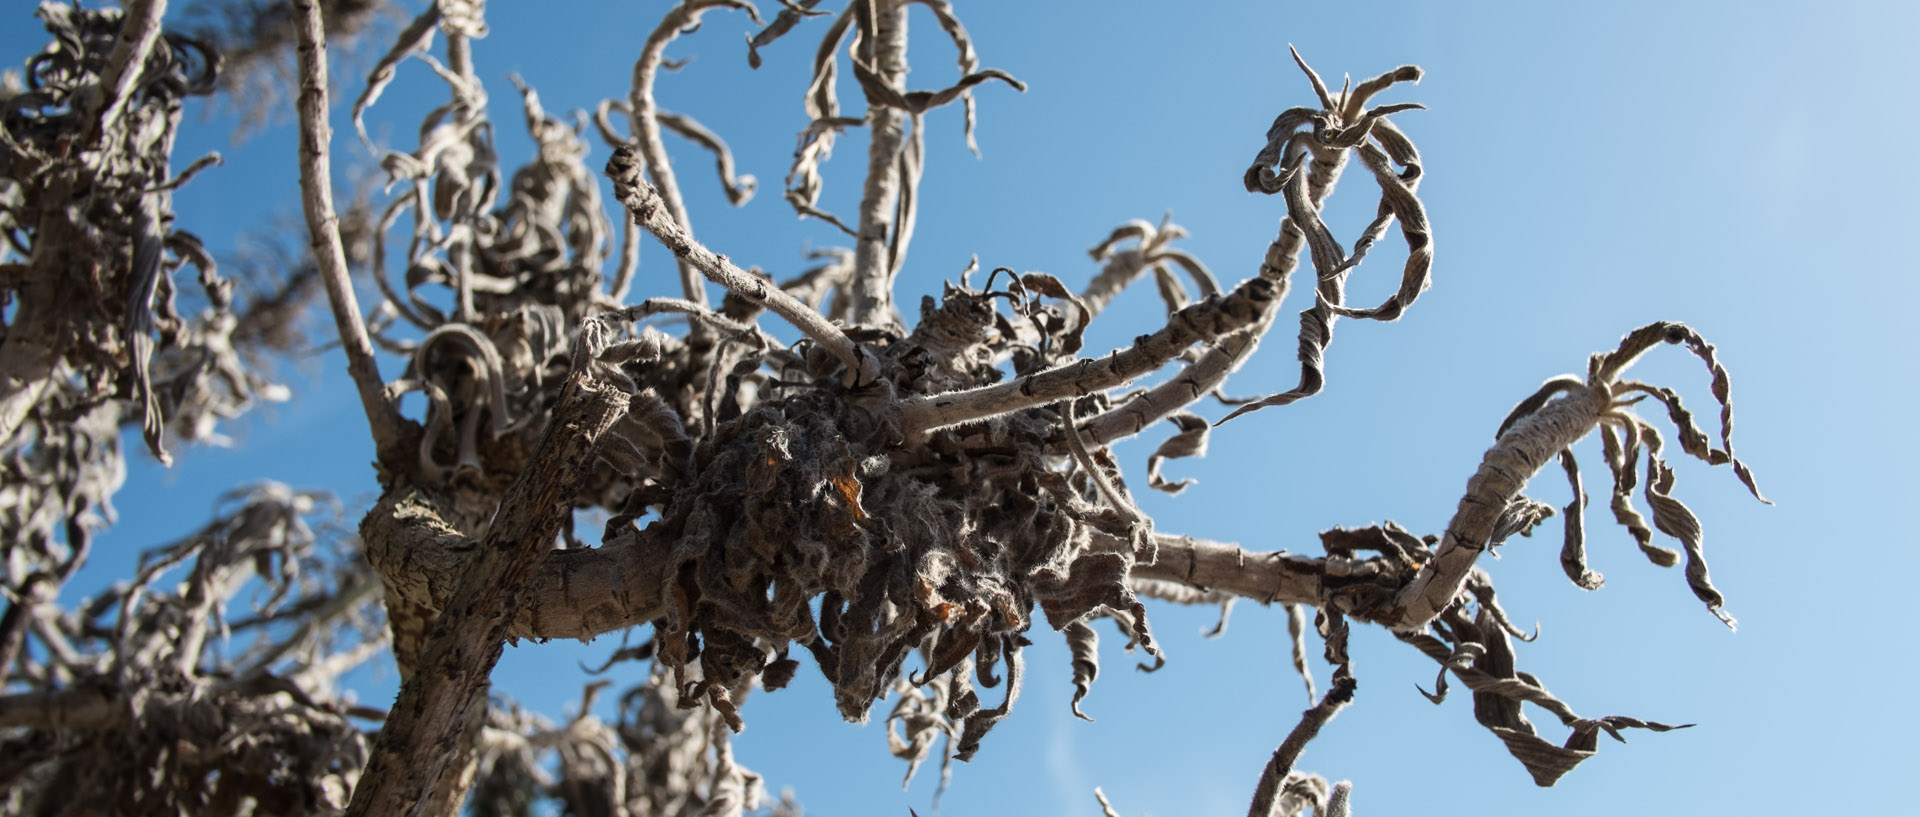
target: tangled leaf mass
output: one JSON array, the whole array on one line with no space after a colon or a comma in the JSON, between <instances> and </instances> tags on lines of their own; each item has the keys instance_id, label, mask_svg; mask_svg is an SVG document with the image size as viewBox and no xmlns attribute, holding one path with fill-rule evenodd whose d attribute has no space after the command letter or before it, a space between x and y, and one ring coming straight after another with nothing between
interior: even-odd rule
<instances>
[{"instance_id":1,"label":"tangled leaf mass","mask_svg":"<svg viewBox=\"0 0 1920 817\"><path fill-rule=\"evenodd\" d=\"M1157 531L1135 503L1110 445L1167 420L1173 431L1146 462L1148 486L1177 493L1192 482L1163 475L1169 459L1204 456L1212 426L1200 411L1208 396L1239 405L1227 419L1318 394L1337 319L1396 320L1429 287L1435 240L1418 191L1422 158L1392 116L1421 106L1371 100L1421 74L1409 65L1333 92L1296 52L1318 104L1279 113L1241 183L1280 200L1285 214L1255 276L1230 286L1176 243L1187 231L1168 220L1125 223L1090 251L1102 270L1081 290L1050 274L996 268L976 287L973 268L907 317L890 293L912 241L926 115L958 101L972 143L978 94L1026 87L1006 71L980 68L973 41L947 2L926 2L957 50L962 79L944 90L907 90L902 2L788 3L749 43L749 61L820 17L824 23L785 197L798 213L842 227L857 245L818 252L821 265L784 280L737 264L699 242L667 160L663 127L713 153L724 192L738 205L753 193L718 133L652 102L667 48L714 11L759 12L740 0L689 0L672 9L643 47L629 91L594 114L624 225L620 244L588 159L587 114L556 118L516 76L520 117L537 153L511 173L502 167L471 49L486 32L482 3L440 0L405 24L352 107L356 131L396 73L423 62L449 87L410 147L376 147L387 188L376 214L310 212L313 245L348 248L296 264L276 290L243 303L170 209L169 191L210 162L171 168L182 98L216 88L213 48L160 30L158 4L131 3L127 13L42 5L52 42L5 97L0 223L10 244L0 291L13 307L0 347L1 522L7 547L3 779L17 808L115 766L162 767L183 782L165 802L190 812L245 801L277 814L343 808L363 769L430 750L450 768L432 790L408 793L414 813L456 813L470 786L479 814L511 814L542 798L581 814L727 814L758 807L760 779L735 761L729 742L751 690L785 687L807 658L830 683L839 713L860 722L889 694L888 747L914 773L941 743L943 780L1015 705L1036 617L1064 635L1072 653L1076 715L1099 673L1096 619L1109 618L1127 642L1161 661L1143 599L1226 605L1237 597L1285 605L1310 699L1304 609L1311 608L1334 678L1263 772L1249 813L1346 814L1349 788L1293 769L1308 740L1357 694L1346 642L1350 622L1381 624L1442 666L1432 699L1446 696L1448 673L1472 690L1476 717L1546 786L1594 752L1598 733L1675 727L1624 717L1582 718L1516 665L1510 624L1476 558L1556 512L1521 494L1529 477L1556 458L1574 484L1561 561L1575 584L1600 586L1586 562L1583 489L1571 445L1598 430L1613 480L1609 509L1656 564L1679 563L1694 594L1731 625L1706 569L1699 520L1675 497L1661 433L1631 410L1644 399L1664 407L1684 454L1731 469L1759 497L1751 472L1732 452L1728 374L1701 335L1674 322L1639 328L1580 376L1552 379L1506 418L1445 531L1422 537L1391 523L1323 532L1321 557L1257 552ZM325 278L353 359L378 447L382 497L359 527L366 558L327 563L327 581L305 579L327 547L354 548L306 528L316 497L265 486L207 531L153 554L150 570L74 614L53 605L122 478L119 427L139 422L151 451L164 458L166 436L212 440L216 421L281 392L259 373L262 353L292 345L273 330ZM610 726L587 713L559 726L502 701L475 710L459 740L422 748L358 733L332 680L389 640L411 685L465 569L519 483L536 482L543 436L576 382L620 392L627 406L589 447L594 465L561 483L568 506L608 515L596 548L568 520L498 613L512 638L585 638L650 622L652 637L617 657L652 662ZM1273 326L1304 250L1313 269L1313 302L1298 316L1299 383L1264 399L1228 401L1221 387ZM1672 390L1624 378L1631 362L1660 343L1684 345L1707 365L1721 413L1716 441ZM256 573L271 595L259 616L315 615L292 635L262 624L248 657L202 660L206 634ZM1166 308L1167 324L1103 355L1084 354L1085 329L1120 291L1150 276ZM853 127L875 129L857 228L818 208L833 139ZM1379 192L1376 215L1348 249L1320 217L1324 204L1355 157ZM348 34L379 4L301 4L304 100L327 75L319 33ZM1396 292L1374 307L1348 305L1345 283L1395 226L1409 251ZM643 230L673 253L679 294L635 301ZM168 739L189 733L227 747L244 734L254 753L164 754ZM352 306L343 261L365 262L380 298L366 314ZM1572 731L1562 745L1539 738L1521 706L1545 709ZM867 112L849 117L838 98L843 46ZM198 269L199 314L182 311L173 275L188 264ZM231 47L253 62L295 46L278 33ZM101 801L146 806L125 776L99 789ZM800 331L790 346L760 327L769 314ZM153 582L181 565L193 566L178 595ZM373 346L400 361L397 376L379 376ZM259 757L295 771L280 777L249 771ZM418 392L425 410L403 418L398 398Z\"/></svg>"}]
</instances>

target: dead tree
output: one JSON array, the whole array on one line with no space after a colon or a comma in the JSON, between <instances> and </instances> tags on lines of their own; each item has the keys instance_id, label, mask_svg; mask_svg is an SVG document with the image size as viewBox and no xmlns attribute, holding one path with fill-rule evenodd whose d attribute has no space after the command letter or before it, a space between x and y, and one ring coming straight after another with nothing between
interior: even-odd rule
<instances>
[{"instance_id":1,"label":"dead tree","mask_svg":"<svg viewBox=\"0 0 1920 817\"><path fill-rule=\"evenodd\" d=\"M1279 197L1284 214L1254 276L1228 285L1181 248L1176 224L1130 221L1092 249L1103 271L1082 288L1045 274L973 270L915 306L894 298L915 230L929 110L961 105L971 141L975 97L1025 90L1011 73L982 66L965 27L945 0L921 0L958 51L961 77L951 88L907 86L907 0L787 1L770 21L744 0L687 0L671 8L639 50L629 90L592 113L616 202L602 202L585 123L552 116L524 83L518 112L539 153L504 173L471 47L487 30L479 0L437 0L404 25L350 105L356 129L398 70L425 61L449 88L410 149L378 150L389 196L369 216L341 218L331 188L327 39L330 11L367 17L369 4L292 0L287 18L297 61L301 185L313 278L323 285L378 456L379 499L358 524L358 553L314 584L286 569L318 557L304 521L315 499L268 487L202 536L154 553L151 569L78 614L59 611L51 597L85 555L85 517L112 495L120 424L140 422L156 455L170 427L201 434L265 387L236 354L247 318L282 301L236 307L192 235L174 228L166 193L208 162L169 170L180 97L214 87L212 47L160 31L165 2L130 2L125 13L42 7L54 41L7 103L2 220L13 246L4 293L16 306L0 348L0 430L8 471L8 606L0 637L10 694L0 700L12 804L60 814L154 805L134 778L150 767L174 776L170 807L226 813L249 803L276 813L455 814L473 791L481 813L512 813L541 796L584 814L734 814L758 806L759 783L728 747L751 690L778 690L808 661L831 683L840 715L860 722L891 695L890 749L915 767L932 755L967 760L1015 704L1036 615L1072 647L1077 704L1098 673L1096 619L1110 619L1131 644L1157 656L1146 600L1210 604L1237 597L1283 606L1293 624L1295 664L1305 672L1307 609L1335 672L1328 690L1273 753L1248 813L1346 814L1346 788L1293 768L1307 741L1355 694L1346 638L1353 623L1385 627L1472 690L1476 717L1546 786L1625 728L1674 729L1624 716L1582 717L1516 664L1510 624L1477 557L1556 513L1523 493L1529 478L1556 458L1573 484L1561 561L1575 584L1599 586L1585 560L1583 479L1570 447L1597 432L1606 450L1610 510L1655 564L1680 564L1696 597L1731 626L1707 571L1698 519L1674 496L1664 436L1634 405L1664 408L1680 451L1757 484L1732 450L1729 379L1711 344L1679 322L1648 325L1522 400L1503 422L1444 531L1422 536L1393 524L1322 532L1323 556L1264 553L1157 529L1136 503L1110 446L1169 422L1173 432L1145 464L1149 488L1177 491L1161 463L1203 453L1215 425L1197 414L1279 321L1304 256L1312 269L1297 322L1298 384L1225 415L1277 408L1319 393L1337 320L1395 321L1427 290L1436 244L1419 192L1423 159L1392 116L1421 106L1375 100L1422 76L1410 65L1333 90L1295 53L1313 96L1253 135L1245 189ZM784 197L797 214L836 226L851 244L785 280L739 265L698 239L662 135L669 130L710 150L730 200L754 195L718 134L653 98L668 46L679 36L720 15L755 23L748 54L803 29L821 34ZM563 726L487 700L487 679L507 639L583 638L649 624L650 679L625 693L619 724L583 716ZM263 629L256 659L206 664L201 644L243 586L248 563L276 589L266 612L307 622L294 636ZM1674 391L1629 378L1635 359L1670 343L1704 362L1720 412L1717 436L1702 429ZM388 712L347 712L329 685L348 659L390 642L406 681ZM1084 348L1085 330L1118 292L1152 275L1166 321L1112 351ZM831 147L855 127L870 135L859 212L836 216L820 204ZM1349 304L1345 287L1375 245L1396 233L1408 250L1397 290L1378 305ZM1378 201L1375 218L1348 244L1321 220L1322 207L1353 164ZM182 729L250 735L265 721L290 729L251 751L209 756L168 753ZM643 231L673 254L673 292L634 300ZM198 265L207 316L174 314L172 272ZM571 514L588 507L611 514L599 544L578 542ZM1522 704L1554 714L1570 734L1558 743L1537 734ZM63 786L90 781L100 797L75 805L47 799ZM363 265L379 297L370 310L358 303L351 267ZM156 578L191 563L180 594L158 593ZM345 724L351 714L385 721L371 742ZM686 325L677 336L640 323L661 315ZM385 607L385 633L365 629L375 598ZM403 417L400 396L424 394L425 412ZM762 324L785 324L801 339L784 344Z\"/></svg>"}]
</instances>

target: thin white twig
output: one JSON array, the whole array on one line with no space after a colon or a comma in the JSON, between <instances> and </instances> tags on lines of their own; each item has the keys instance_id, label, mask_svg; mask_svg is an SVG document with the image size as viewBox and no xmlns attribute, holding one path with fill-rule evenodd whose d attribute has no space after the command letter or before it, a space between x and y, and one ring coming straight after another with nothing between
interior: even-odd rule
<instances>
[{"instance_id":1,"label":"thin white twig","mask_svg":"<svg viewBox=\"0 0 1920 817\"><path fill-rule=\"evenodd\" d=\"M1222 339L1178 374L1125 404L1086 421L1086 434L1092 445L1104 445L1139 433L1148 426L1192 404L1219 387L1252 356L1277 316L1277 304L1253 326L1235 335ZM1259 269L1260 276L1276 283L1279 291L1276 301L1285 299L1302 250L1306 245L1305 231L1291 216L1282 216L1276 238L1270 243ZM1307 172L1308 203L1319 213L1342 174L1345 164L1344 153L1314 154ZM1377 223L1369 229L1368 236L1384 228L1384 223Z\"/></svg>"},{"instance_id":2,"label":"thin white twig","mask_svg":"<svg viewBox=\"0 0 1920 817\"><path fill-rule=\"evenodd\" d=\"M668 212L659 192L642 178L640 160L631 146L620 146L610 158L606 170L614 186L616 198L626 206L633 221L656 236L686 264L714 282L784 318L845 365L847 385L870 385L879 379L878 361L838 328L808 306L762 278L750 274L695 240Z\"/></svg>"},{"instance_id":3,"label":"thin white twig","mask_svg":"<svg viewBox=\"0 0 1920 817\"><path fill-rule=\"evenodd\" d=\"M672 219L691 239L693 234L690 219L662 139L658 107L653 95L655 79L662 65L664 48L684 31L698 25L699 19L707 9L720 6L746 10L759 23L758 14L751 5L740 0L689 0L670 9L648 37L635 64L629 101L632 144L637 146L648 176ZM683 259L678 266L685 298L703 307L709 303L704 285L692 266ZM628 278L622 277L616 284L613 295L616 300L624 300Z\"/></svg>"},{"instance_id":4,"label":"thin white twig","mask_svg":"<svg viewBox=\"0 0 1920 817\"><path fill-rule=\"evenodd\" d=\"M854 273L850 285L852 324L860 326L892 325L892 254L889 240L898 225L893 224L902 192L902 175L899 157L905 141L906 110L872 103L870 98L867 115L870 135L869 163L859 213ZM872 70L892 89L904 93L908 42L906 3L896 0L870 0L871 20L861 22L862 54L870 61Z\"/></svg>"},{"instance_id":5,"label":"thin white twig","mask_svg":"<svg viewBox=\"0 0 1920 817\"><path fill-rule=\"evenodd\" d=\"M1083 470L1098 492L1116 510L1131 521L1143 536L1152 523L1113 482L1094 457L1079 433L1071 399L1059 401L1058 408L1063 421L1063 432L1073 459Z\"/></svg>"}]
</instances>

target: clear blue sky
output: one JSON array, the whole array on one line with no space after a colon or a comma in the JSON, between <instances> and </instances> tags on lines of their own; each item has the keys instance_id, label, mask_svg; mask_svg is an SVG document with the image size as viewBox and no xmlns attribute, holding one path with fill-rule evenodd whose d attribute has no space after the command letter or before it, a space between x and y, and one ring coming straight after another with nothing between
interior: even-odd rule
<instances>
[{"instance_id":1,"label":"clear blue sky","mask_svg":"<svg viewBox=\"0 0 1920 817\"><path fill-rule=\"evenodd\" d=\"M987 2L961 9L984 62L1030 82L1028 93L981 89L978 162L963 149L956 110L932 115L923 208L904 283L909 305L968 263L1048 271L1077 284L1095 273L1084 251L1125 219L1172 215L1194 235L1184 244L1228 281L1252 274L1283 210L1278 199L1245 194L1239 180L1276 112L1313 99L1285 52L1291 42L1326 76L1368 76L1408 62L1427 69L1425 81L1382 98L1430 106L1396 118L1422 149L1438 256L1433 289L1397 324L1341 323L1324 395L1220 428L1208 459L1168 467L1202 482L1182 496L1145 499L1161 530L1317 553L1316 531L1392 519L1420 532L1440 530L1502 416L1537 385L1652 319L1683 319L1716 343L1733 376L1738 449L1778 507L1754 503L1726 470L1681 461L1678 495L1704 520L1714 577L1743 626L1730 634L1691 597L1679 572L1649 566L1601 506L1588 516L1590 557L1608 584L1592 594L1570 586L1557 564L1558 519L1489 565L1510 613L1545 630L1518 660L1579 712L1700 724L1681 733L1634 733L1544 791L1474 721L1465 692L1435 708L1413 689L1433 683L1433 665L1377 631L1362 630L1353 647L1360 696L1309 748L1302 767L1355 781L1358 814L1897 813L1915 802L1911 634L1904 605L1917 564L1905 510L1915 506L1914 349L1903 310L1920 298L1908 238L1920 216L1912 157L1920 14L1904 3L1488 4L1203 4ZM1283 615L1244 604L1223 639L1201 639L1215 612L1153 607L1170 666L1143 676L1109 637L1084 724L1071 718L1069 662L1056 634L1037 630L1024 697L944 797L945 814L1097 814L1095 784L1128 816L1241 813L1261 766L1307 702L1288 666ZM702 154L672 141L699 235L720 252L780 274L800 269L802 247L839 241L829 226L797 222L777 194L802 116L803 67L825 25L814 21L768 49L760 72L745 69L742 15L718 11L669 53L698 59L658 86L664 106L696 115L730 141L763 190L745 209L727 210ZM117 502L122 520L97 550L96 581L124 572L139 548L193 529L222 490L259 477L339 491L355 509L376 490L362 421L337 360L323 359L293 375L298 400L238 424L239 450L190 450L171 471L141 460ZM634 55L665 3L496 3L490 37L475 46L507 162L529 154L507 72L519 71L557 112L625 94ZM818 814L927 814L937 769L903 793L879 723L843 725L810 666L793 688L751 700L739 758ZM228 121L192 110L180 158L218 147L229 159L178 194L179 222L224 251L243 228L297 212L293 140L285 124L230 145ZM587 645L520 645L501 665L499 688L555 715L576 699L579 661L599 662L618 637ZM416 62L370 118L402 145L442 92ZM1291 337L1274 337L1228 388L1237 393L1277 392L1295 382ZM943 86L954 77L952 51L924 11L914 13L913 87ZM1126 342L1152 319L1153 298L1133 291L1093 325L1089 352ZM1636 371L1707 406L1705 370L1670 348ZM828 209L852 212L865 154L856 136L827 168ZM1371 184L1352 174L1335 197L1333 229L1348 242L1372 207ZM1355 276L1353 301L1375 303L1395 286L1400 259L1384 248ZM0 36L11 66L43 42L21 3ZM638 293L670 289L665 253L647 245ZM337 115L336 167L368 160ZM1547 473L1529 493L1557 506L1568 500L1563 480ZM1605 498L1597 444L1582 446L1590 493ZM1120 451L1136 482L1157 433ZM364 700L384 704L393 676L373 673ZM1545 735L1563 738L1550 716L1534 716Z\"/></svg>"}]
</instances>

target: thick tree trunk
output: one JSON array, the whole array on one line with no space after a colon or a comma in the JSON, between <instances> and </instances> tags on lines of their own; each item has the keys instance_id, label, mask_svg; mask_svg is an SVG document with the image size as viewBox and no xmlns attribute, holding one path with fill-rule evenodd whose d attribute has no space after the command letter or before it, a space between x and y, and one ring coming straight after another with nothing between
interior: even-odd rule
<instances>
[{"instance_id":1,"label":"thick tree trunk","mask_svg":"<svg viewBox=\"0 0 1920 817\"><path fill-rule=\"evenodd\" d=\"M601 436L625 413L628 395L576 371L571 377L542 441L503 500L485 540L466 569L447 607L441 610L414 673L402 687L348 811L349 815L421 815L454 758L475 706L485 706L480 694L503 649L504 641L525 594L572 508L584 470L592 463Z\"/></svg>"}]
</instances>

